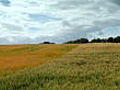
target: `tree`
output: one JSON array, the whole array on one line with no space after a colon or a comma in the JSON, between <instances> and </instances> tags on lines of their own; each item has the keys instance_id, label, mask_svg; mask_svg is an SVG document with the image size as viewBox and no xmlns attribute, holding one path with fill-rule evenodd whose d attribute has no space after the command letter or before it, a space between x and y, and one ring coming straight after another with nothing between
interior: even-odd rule
<instances>
[{"instance_id":1,"label":"tree","mask_svg":"<svg viewBox=\"0 0 120 90\"><path fill-rule=\"evenodd\" d=\"M65 44L76 44L85 43L89 43L89 40L86 38L83 38L79 39L72 41L65 42Z\"/></svg>"},{"instance_id":2,"label":"tree","mask_svg":"<svg viewBox=\"0 0 120 90\"><path fill-rule=\"evenodd\" d=\"M92 43L97 42L97 40L96 39L92 39L91 42Z\"/></svg>"},{"instance_id":3,"label":"tree","mask_svg":"<svg viewBox=\"0 0 120 90\"><path fill-rule=\"evenodd\" d=\"M99 43L103 41L99 38L91 40L92 43Z\"/></svg>"},{"instance_id":4,"label":"tree","mask_svg":"<svg viewBox=\"0 0 120 90\"><path fill-rule=\"evenodd\" d=\"M106 42L115 43L120 43L120 36L118 36L114 38L112 37L106 38L104 38L100 39L102 38L92 39L90 42L93 43L108 43ZM89 43L89 41L87 38L80 38L82 39L73 40L75 41L69 41L65 43L67 44L76 44L85 43Z\"/></svg>"},{"instance_id":5,"label":"tree","mask_svg":"<svg viewBox=\"0 0 120 90\"><path fill-rule=\"evenodd\" d=\"M113 43L114 42L114 38L113 37L109 37L107 41L108 42Z\"/></svg>"},{"instance_id":6,"label":"tree","mask_svg":"<svg viewBox=\"0 0 120 90\"><path fill-rule=\"evenodd\" d=\"M63 43L65 44L72 44L74 42L72 41L68 41L68 42Z\"/></svg>"},{"instance_id":7,"label":"tree","mask_svg":"<svg viewBox=\"0 0 120 90\"><path fill-rule=\"evenodd\" d=\"M50 44L50 42L43 42L43 44Z\"/></svg>"},{"instance_id":8,"label":"tree","mask_svg":"<svg viewBox=\"0 0 120 90\"><path fill-rule=\"evenodd\" d=\"M106 43L107 41L107 39L101 39L102 44L103 43Z\"/></svg>"},{"instance_id":9,"label":"tree","mask_svg":"<svg viewBox=\"0 0 120 90\"><path fill-rule=\"evenodd\" d=\"M56 44L52 42L53 43L46 41L41 44Z\"/></svg>"},{"instance_id":10,"label":"tree","mask_svg":"<svg viewBox=\"0 0 120 90\"><path fill-rule=\"evenodd\" d=\"M118 37L114 38L114 42L116 43L120 43L120 36L116 36Z\"/></svg>"},{"instance_id":11,"label":"tree","mask_svg":"<svg viewBox=\"0 0 120 90\"><path fill-rule=\"evenodd\" d=\"M81 38L80 41L80 43L88 43L90 41L86 38Z\"/></svg>"}]
</instances>

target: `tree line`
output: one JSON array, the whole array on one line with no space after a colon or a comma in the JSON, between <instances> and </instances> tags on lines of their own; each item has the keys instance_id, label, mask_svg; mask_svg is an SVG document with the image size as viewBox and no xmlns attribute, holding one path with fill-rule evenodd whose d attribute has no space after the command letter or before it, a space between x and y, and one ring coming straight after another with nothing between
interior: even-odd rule
<instances>
[{"instance_id":1,"label":"tree line","mask_svg":"<svg viewBox=\"0 0 120 90\"><path fill-rule=\"evenodd\" d=\"M56 44L54 42L44 41L46 42L39 43L42 44Z\"/></svg>"},{"instance_id":2,"label":"tree line","mask_svg":"<svg viewBox=\"0 0 120 90\"><path fill-rule=\"evenodd\" d=\"M86 38L81 38L79 39L66 42L63 44L75 44L88 43L120 43L120 36L115 37L103 38L102 39L100 38L90 40L90 41Z\"/></svg>"}]
</instances>

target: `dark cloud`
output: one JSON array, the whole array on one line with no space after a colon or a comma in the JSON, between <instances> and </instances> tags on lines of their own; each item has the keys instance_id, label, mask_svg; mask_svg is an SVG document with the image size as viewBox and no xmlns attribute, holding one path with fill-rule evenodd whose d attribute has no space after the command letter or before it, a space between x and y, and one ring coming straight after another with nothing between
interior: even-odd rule
<instances>
[{"instance_id":1,"label":"dark cloud","mask_svg":"<svg viewBox=\"0 0 120 90\"><path fill-rule=\"evenodd\" d=\"M111 0L112 2L120 6L120 0Z\"/></svg>"}]
</instances>

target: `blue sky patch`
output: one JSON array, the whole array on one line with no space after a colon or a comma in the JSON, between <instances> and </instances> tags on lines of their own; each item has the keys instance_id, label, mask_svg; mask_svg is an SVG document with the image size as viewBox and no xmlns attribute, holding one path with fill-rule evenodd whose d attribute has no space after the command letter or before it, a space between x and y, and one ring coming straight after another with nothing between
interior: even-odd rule
<instances>
[{"instance_id":1,"label":"blue sky patch","mask_svg":"<svg viewBox=\"0 0 120 90\"><path fill-rule=\"evenodd\" d=\"M41 22L42 23L50 22L51 21L58 21L63 19L59 18L55 18L50 16L39 14L29 14L29 16L32 20Z\"/></svg>"},{"instance_id":2,"label":"blue sky patch","mask_svg":"<svg viewBox=\"0 0 120 90\"><path fill-rule=\"evenodd\" d=\"M8 0L0 0L0 4L1 3L5 6L10 6L10 3L12 3Z\"/></svg>"}]
</instances>

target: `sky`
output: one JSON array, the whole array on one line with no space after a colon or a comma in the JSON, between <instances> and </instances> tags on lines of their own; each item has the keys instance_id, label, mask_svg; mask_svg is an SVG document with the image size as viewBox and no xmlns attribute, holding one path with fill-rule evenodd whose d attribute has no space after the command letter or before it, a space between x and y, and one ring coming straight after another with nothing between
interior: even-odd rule
<instances>
[{"instance_id":1,"label":"sky","mask_svg":"<svg viewBox=\"0 0 120 90\"><path fill-rule=\"evenodd\" d=\"M120 0L51 0L4 0L0 0L0 34L1 32L0 39L0 44L35 44L40 43L44 41L49 41L57 43L62 43L71 40L82 38L82 37L91 39L94 38L103 38L120 35Z\"/></svg>"}]
</instances>

